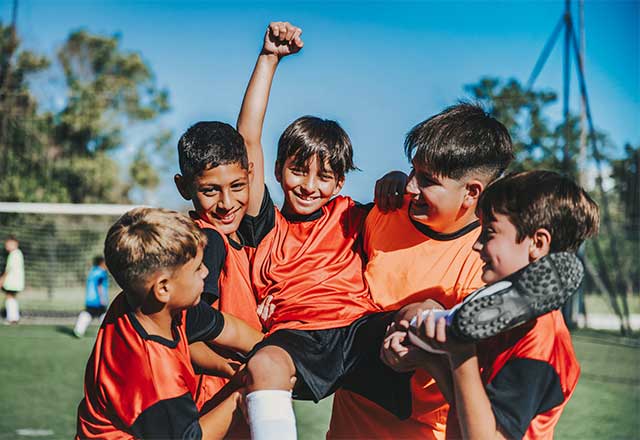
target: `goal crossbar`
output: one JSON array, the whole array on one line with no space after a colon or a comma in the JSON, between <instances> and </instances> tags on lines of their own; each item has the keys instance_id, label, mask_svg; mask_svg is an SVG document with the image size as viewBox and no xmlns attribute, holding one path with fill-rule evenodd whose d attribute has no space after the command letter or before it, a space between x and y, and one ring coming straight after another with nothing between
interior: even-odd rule
<instances>
[{"instance_id":1,"label":"goal crossbar","mask_svg":"<svg viewBox=\"0 0 640 440\"><path fill-rule=\"evenodd\" d=\"M90 215L112 215L114 216L121 215L132 209L145 206L143 205L107 204L84 204L62 203L35 203L13 202L0 202L0 212L9 213L53 214Z\"/></svg>"}]
</instances>

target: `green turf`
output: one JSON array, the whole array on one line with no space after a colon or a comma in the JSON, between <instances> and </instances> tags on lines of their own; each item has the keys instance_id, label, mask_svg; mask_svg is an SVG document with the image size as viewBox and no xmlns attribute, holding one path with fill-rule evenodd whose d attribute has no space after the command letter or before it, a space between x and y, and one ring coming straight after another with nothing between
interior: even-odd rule
<instances>
[{"instance_id":1,"label":"green turf","mask_svg":"<svg viewBox=\"0 0 640 440\"><path fill-rule=\"evenodd\" d=\"M17 429L51 430L53 434L42 438L70 438L74 434L76 407L82 395L83 370L92 346L95 327L90 328L89 336L81 340L74 339L68 327L22 325L18 326L0 326L0 439L22 438L17 435ZM638 339L623 339L611 333L588 331L579 331L574 334L574 343L582 368L582 373L578 386L557 427L556 439L640 439L640 425L638 418L640 411L640 344ZM295 404L300 440L324 439L332 402L328 399L317 405L305 402Z\"/></svg>"}]
</instances>

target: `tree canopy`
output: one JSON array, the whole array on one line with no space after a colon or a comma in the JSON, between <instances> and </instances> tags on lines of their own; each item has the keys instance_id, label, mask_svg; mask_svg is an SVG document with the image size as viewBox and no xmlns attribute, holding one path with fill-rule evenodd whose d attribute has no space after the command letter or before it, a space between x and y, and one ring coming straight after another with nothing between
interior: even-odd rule
<instances>
[{"instance_id":1,"label":"tree canopy","mask_svg":"<svg viewBox=\"0 0 640 440\"><path fill-rule=\"evenodd\" d=\"M119 36L94 35L84 30L73 31L59 49L55 60L22 48L13 28L0 24L0 150L3 154L2 178L0 182L0 192L4 201L53 202L85 202L116 203L129 202L129 192L134 188L155 188L160 181L149 159L149 151L166 148L170 134L165 131L136 146L127 146L127 152L132 151L129 169L121 170L112 154L124 148L123 133L136 124L153 121L169 110L168 91L158 87L152 69L137 52L123 50ZM30 79L50 69L55 64L60 66L64 76L64 105L57 110L44 109L30 89Z\"/></svg>"}]
</instances>

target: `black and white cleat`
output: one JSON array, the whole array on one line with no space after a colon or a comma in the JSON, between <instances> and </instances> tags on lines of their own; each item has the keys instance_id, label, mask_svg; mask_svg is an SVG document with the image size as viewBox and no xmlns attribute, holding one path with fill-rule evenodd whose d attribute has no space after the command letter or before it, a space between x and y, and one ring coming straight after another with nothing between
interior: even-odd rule
<instances>
[{"instance_id":1,"label":"black and white cleat","mask_svg":"<svg viewBox=\"0 0 640 440\"><path fill-rule=\"evenodd\" d=\"M560 308L565 302L579 287L583 279L584 269L582 264L574 253L561 252L548 255L530 264L500 281L473 292L458 306L448 319L451 333L460 340L475 341L485 339L515 327L553 310Z\"/></svg>"}]
</instances>

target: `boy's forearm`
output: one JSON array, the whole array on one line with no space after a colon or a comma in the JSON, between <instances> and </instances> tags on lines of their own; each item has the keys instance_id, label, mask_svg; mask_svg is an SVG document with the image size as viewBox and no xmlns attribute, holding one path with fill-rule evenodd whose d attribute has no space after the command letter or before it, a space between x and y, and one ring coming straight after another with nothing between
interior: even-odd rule
<instances>
[{"instance_id":1,"label":"boy's forearm","mask_svg":"<svg viewBox=\"0 0 640 440\"><path fill-rule=\"evenodd\" d=\"M259 213L264 191L264 157L261 142L261 137L271 86L279 60L278 56L274 54L261 54L258 58L244 97L237 124L238 131L243 137L247 150L248 161L253 165L253 177L250 190L250 199L247 214L255 216Z\"/></svg>"},{"instance_id":2,"label":"boy's forearm","mask_svg":"<svg viewBox=\"0 0 640 440\"><path fill-rule=\"evenodd\" d=\"M480 376L477 356L473 355L451 360L454 387L455 403L462 434L464 439L501 439L505 438L499 430L491 405Z\"/></svg>"},{"instance_id":3,"label":"boy's forearm","mask_svg":"<svg viewBox=\"0 0 640 440\"><path fill-rule=\"evenodd\" d=\"M238 130L242 135L249 150L255 147L260 147L262 129L272 83L279 60L278 56L274 54L263 54L259 55L251 77L245 93L240 113L238 118L237 125Z\"/></svg>"},{"instance_id":4,"label":"boy's forearm","mask_svg":"<svg viewBox=\"0 0 640 440\"><path fill-rule=\"evenodd\" d=\"M251 350L255 345L263 339L264 335L260 332L251 327L243 321L231 315L223 313L225 320L225 324L223 330L212 342L217 345L231 349L245 354Z\"/></svg>"},{"instance_id":5,"label":"boy's forearm","mask_svg":"<svg viewBox=\"0 0 640 440\"><path fill-rule=\"evenodd\" d=\"M221 439L225 437L233 421L234 415L238 407L239 401L241 397L239 392L235 392L227 398L224 401L201 416L199 421L202 431L202 439Z\"/></svg>"},{"instance_id":6,"label":"boy's forearm","mask_svg":"<svg viewBox=\"0 0 640 440\"><path fill-rule=\"evenodd\" d=\"M451 370L446 355L434 355L433 358L428 365L424 365L423 367L434 379L441 393L445 398L448 403L452 403L454 400L454 388Z\"/></svg>"},{"instance_id":7,"label":"boy's forearm","mask_svg":"<svg viewBox=\"0 0 640 440\"><path fill-rule=\"evenodd\" d=\"M236 371L228 360L216 353L203 342L196 342L189 345L191 361L199 367L207 371L207 373L213 373L217 376L228 378L232 377Z\"/></svg>"}]
</instances>

